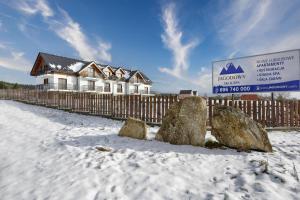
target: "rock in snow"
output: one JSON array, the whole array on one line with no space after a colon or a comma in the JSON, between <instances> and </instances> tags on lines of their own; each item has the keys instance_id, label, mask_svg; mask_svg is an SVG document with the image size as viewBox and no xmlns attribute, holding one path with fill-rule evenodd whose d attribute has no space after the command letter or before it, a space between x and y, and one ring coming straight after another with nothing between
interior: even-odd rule
<instances>
[{"instance_id":1,"label":"rock in snow","mask_svg":"<svg viewBox=\"0 0 300 200\"><path fill-rule=\"evenodd\" d=\"M130 118L128 118L122 128L121 128L119 132L119 136L124 136L133 138L138 139L146 139L147 135L147 126L145 122L138 119Z\"/></svg>"},{"instance_id":2,"label":"rock in snow","mask_svg":"<svg viewBox=\"0 0 300 200\"><path fill-rule=\"evenodd\" d=\"M212 120L212 135L214 135L218 141L226 146L234 148L241 150L249 150L251 149L256 150L260 150L268 152L272 152L272 147L269 141L267 133L261 124L253 120L244 113L239 109L237 108L226 106L217 105L215 108Z\"/></svg>"},{"instance_id":3,"label":"rock in snow","mask_svg":"<svg viewBox=\"0 0 300 200\"><path fill-rule=\"evenodd\" d=\"M206 128L207 110L206 102L203 98L199 97L188 97L183 99L179 102L174 103L171 107L167 112L162 124L156 136L156 139L161 141L168 142L172 144L185 145L203 146L205 141Z\"/></svg>"}]
</instances>

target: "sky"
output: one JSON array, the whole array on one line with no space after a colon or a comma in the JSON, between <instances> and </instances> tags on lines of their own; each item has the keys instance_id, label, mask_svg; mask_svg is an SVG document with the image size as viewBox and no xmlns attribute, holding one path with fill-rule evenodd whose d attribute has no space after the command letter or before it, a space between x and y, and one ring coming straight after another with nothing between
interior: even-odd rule
<instances>
[{"instance_id":1,"label":"sky","mask_svg":"<svg viewBox=\"0 0 300 200\"><path fill-rule=\"evenodd\" d=\"M200 94L211 94L211 69L213 61L244 56L295 49L300 49L300 0L206 0L188 0L182 1L160 0L71 0L0 0L0 80L22 83L35 84L35 79L29 75L38 52L45 52L68 57L96 61L100 63L140 70L147 74L154 83L153 90L161 92L177 92L181 89L191 89L198 90Z\"/></svg>"}]
</instances>

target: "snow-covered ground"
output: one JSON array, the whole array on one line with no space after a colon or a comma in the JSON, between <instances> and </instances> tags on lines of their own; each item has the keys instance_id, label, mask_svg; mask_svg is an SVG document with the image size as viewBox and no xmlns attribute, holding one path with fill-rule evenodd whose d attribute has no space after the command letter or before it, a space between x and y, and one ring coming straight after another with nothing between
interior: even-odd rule
<instances>
[{"instance_id":1,"label":"snow-covered ground","mask_svg":"<svg viewBox=\"0 0 300 200\"><path fill-rule=\"evenodd\" d=\"M275 152L269 153L253 152L247 153L229 149L210 149L188 146L177 146L152 140L158 128L149 128L150 138L146 141L125 138L116 136L123 122L97 117L80 115L42 107L0 100L0 200L13 199L153 199L282 199L300 199L300 184L297 180L296 171L300 172L300 134L296 132L270 132L269 136ZM95 150L97 146L111 148L108 152Z\"/></svg>"}]
</instances>

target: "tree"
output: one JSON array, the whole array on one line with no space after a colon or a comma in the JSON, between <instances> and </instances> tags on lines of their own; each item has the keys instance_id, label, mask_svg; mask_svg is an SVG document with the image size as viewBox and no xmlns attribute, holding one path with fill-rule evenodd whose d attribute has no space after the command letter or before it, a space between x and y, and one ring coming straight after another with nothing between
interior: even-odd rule
<instances>
[{"instance_id":1,"label":"tree","mask_svg":"<svg viewBox=\"0 0 300 200\"><path fill-rule=\"evenodd\" d=\"M274 93L274 99L281 100L285 100L290 98L290 93L288 92L277 92L279 93Z\"/></svg>"},{"instance_id":2,"label":"tree","mask_svg":"<svg viewBox=\"0 0 300 200\"><path fill-rule=\"evenodd\" d=\"M13 83L12 89L19 89L21 87L17 84L19 83L15 83L14 85Z\"/></svg>"}]
</instances>

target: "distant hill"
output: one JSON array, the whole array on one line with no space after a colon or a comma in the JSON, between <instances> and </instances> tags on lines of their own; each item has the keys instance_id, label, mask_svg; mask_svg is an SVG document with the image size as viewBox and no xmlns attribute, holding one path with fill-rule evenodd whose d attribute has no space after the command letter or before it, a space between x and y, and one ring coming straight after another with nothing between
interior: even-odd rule
<instances>
[{"instance_id":1,"label":"distant hill","mask_svg":"<svg viewBox=\"0 0 300 200\"><path fill-rule=\"evenodd\" d=\"M31 89L32 87L32 89L36 86L32 85L28 85L15 83L11 83L3 81L0 81L0 89L16 89L27 88Z\"/></svg>"}]
</instances>

